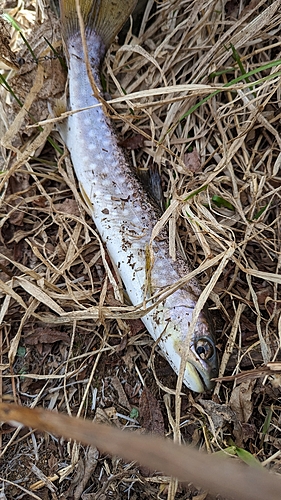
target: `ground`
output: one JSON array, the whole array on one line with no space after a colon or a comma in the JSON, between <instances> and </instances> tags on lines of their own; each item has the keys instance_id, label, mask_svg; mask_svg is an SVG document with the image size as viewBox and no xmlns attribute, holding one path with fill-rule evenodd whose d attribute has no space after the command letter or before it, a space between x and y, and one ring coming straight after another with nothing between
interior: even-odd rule
<instances>
[{"instance_id":1,"label":"ground","mask_svg":"<svg viewBox=\"0 0 281 500\"><path fill-rule=\"evenodd\" d=\"M4 1L4 11L17 20L33 54L15 28L1 17L1 90L0 117L1 155L0 299L2 400L34 408L38 406L107 423L114 426L156 433L171 438L179 429L183 441L211 454L224 449L250 464L256 460L276 473L280 473L280 276L280 71L280 0L240 1L175 0L156 2L148 0L110 48L101 71L105 94L114 101L113 125L133 169L159 169L166 208L176 201L169 222L171 249L178 247L207 295L207 304L215 332L220 364L219 376L213 391L198 395L183 389L184 394L175 393L177 377L162 356L127 300L122 304L116 299L117 275L100 242L88 210L80 194L68 153L53 123L44 122L65 93L67 76L55 6L29 0L20 3ZM80 499L211 499L215 498L191 484L174 488L172 479L71 441L7 423L2 425L0 478L3 498ZM180 404L180 418L175 417L175 407ZM110 269L114 281L106 279Z\"/></svg>"}]
</instances>

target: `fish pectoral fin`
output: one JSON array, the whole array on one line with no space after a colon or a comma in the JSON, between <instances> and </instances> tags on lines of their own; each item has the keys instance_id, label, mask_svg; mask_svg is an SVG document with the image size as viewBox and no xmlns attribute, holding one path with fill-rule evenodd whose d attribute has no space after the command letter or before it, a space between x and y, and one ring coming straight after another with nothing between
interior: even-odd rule
<instances>
[{"instance_id":1,"label":"fish pectoral fin","mask_svg":"<svg viewBox=\"0 0 281 500\"><path fill-rule=\"evenodd\" d=\"M65 93L62 97L53 99L51 110L53 116L55 117L59 117L64 113L67 111L67 101Z\"/></svg>"},{"instance_id":2,"label":"fish pectoral fin","mask_svg":"<svg viewBox=\"0 0 281 500\"><path fill-rule=\"evenodd\" d=\"M66 111L67 113L67 101L66 94L64 94L61 98L57 98L53 99L51 105L49 102L48 104L48 108L49 112L53 119L54 118L60 118ZM66 117L62 117L61 121L56 121L55 125L62 138L66 145L67 145L68 122L68 118Z\"/></svg>"},{"instance_id":3,"label":"fish pectoral fin","mask_svg":"<svg viewBox=\"0 0 281 500\"><path fill-rule=\"evenodd\" d=\"M92 214L93 211L93 205L86 192L82 184L79 181L79 185L82 198L85 204L89 209Z\"/></svg>"}]
</instances>

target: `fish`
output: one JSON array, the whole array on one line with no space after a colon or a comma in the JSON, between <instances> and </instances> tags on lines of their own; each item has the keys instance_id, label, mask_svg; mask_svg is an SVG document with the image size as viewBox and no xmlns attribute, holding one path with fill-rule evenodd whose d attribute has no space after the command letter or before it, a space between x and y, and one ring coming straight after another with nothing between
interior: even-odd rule
<instances>
[{"instance_id":1,"label":"fish","mask_svg":"<svg viewBox=\"0 0 281 500\"><path fill-rule=\"evenodd\" d=\"M191 271L179 254L174 261L169 254L169 237L164 228L157 237L152 239L153 230L159 219L159 212L126 161L110 122L103 97L100 75L100 67L108 48L136 6L137 0L60 0L62 36L68 65L69 96L68 109L74 112L62 123L60 131L69 152L82 194L90 209L94 223L110 257L123 282L126 293L134 306L149 303L142 320L145 326L174 370L178 375L183 355L185 361L183 382L188 389L200 393L213 387L212 378L216 376L218 363L214 336L205 310L201 311L196 325L189 340L189 329L194 309L201 291L198 282L193 279L170 294L166 293L162 301L156 297Z\"/></svg>"}]
</instances>

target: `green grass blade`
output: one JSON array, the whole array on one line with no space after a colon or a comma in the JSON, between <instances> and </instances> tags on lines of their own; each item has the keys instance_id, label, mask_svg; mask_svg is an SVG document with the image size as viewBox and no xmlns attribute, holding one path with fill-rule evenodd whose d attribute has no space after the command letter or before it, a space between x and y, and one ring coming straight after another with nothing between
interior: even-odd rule
<instances>
[{"instance_id":1,"label":"green grass blade","mask_svg":"<svg viewBox=\"0 0 281 500\"><path fill-rule=\"evenodd\" d=\"M235 456L235 455L246 464L249 466L253 467L257 467L261 468L262 466L260 462L249 452L242 448L236 446L236 445L232 445L220 451L215 453L216 455L223 456L230 455Z\"/></svg>"},{"instance_id":2,"label":"green grass blade","mask_svg":"<svg viewBox=\"0 0 281 500\"><path fill-rule=\"evenodd\" d=\"M4 76L5 75L0 74L0 83L14 98L21 108L23 105L23 104L20 99L16 96L9 84L7 82Z\"/></svg>"},{"instance_id":3,"label":"green grass blade","mask_svg":"<svg viewBox=\"0 0 281 500\"><path fill-rule=\"evenodd\" d=\"M37 59L30 45L24 36L21 28L14 18L8 14L7 13L3 13L1 17L7 21L16 31L18 31L24 43L27 47L33 58L36 63L37 61Z\"/></svg>"},{"instance_id":4,"label":"green grass blade","mask_svg":"<svg viewBox=\"0 0 281 500\"><path fill-rule=\"evenodd\" d=\"M281 59L270 62L264 65L254 69L245 74L241 75L222 86L225 88L227 88L240 82L258 73L272 68L281 65ZM189 116L200 107L207 102L213 97L224 91L222 89L218 89L205 97L193 106L183 115L179 119L166 133L164 137L161 138L159 142L161 144L167 134L171 132L181 121ZM281 75L281 71L272 74L258 80L253 84L256 86L265 81L276 77Z\"/></svg>"},{"instance_id":5,"label":"green grass blade","mask_svg":"<svg viewBox=\"0 0 281 500\"><path fill-rule=\"evenodd\" d=\"M67 70L67 66L63 56L55 49L45 36L44 35L44 39L47 44L51 50L54 54L55 57L59 60L61 65L64 70Z\"/></svg>"},{"instance_id":6,"label":"green grass blade","mask_svg":"<svg viewBox=\"0 0 281 500\"><path fill-rule=\"evenodd\" d=\"M230 45L232 52L233 57L235 61L236 62L237 62L239 68L242 75L245 75L245 81L248 83L250 83L249 79L246 72L241 60L241 59L234 45L232 44L230 44Z\"/></svg>"},{"instance_id":7,"label":"green grass blade","mask_svg":"<svg viewBox=\"0 0 281 500\"><path fill-rule=\"evenodd\" d=\"M271 422L272 417L273 413L273 411L272 404L268 409L267 407L267 412L264 423L262 429L262 433L264 436L268 433Z\"/></svg>"},{"instance_id":8,"label":"green grass blade","mask_svg":"<svg viewBox=\"0 0 281 500\"><path fill-rule=\"evenodd\" d=\"M1 16L4 20L8 22L16 31L20 32L21 30L20 26L18 24L14 18L7 13L3 13Z\"/></svg>"},{"instance_id":9,"label":"green grass blade","mask_svg":"<svg viewBox=\"0 0 281 500\"><path fill-rule=\"evenodd\" d=\"M193 192L184 199L184 201L187 201L195 196L199 193L207 189L208 186L206 185L204 185Z\"/></svg>"},{"instance_id":10,"label":"green grass blade","mask_svg":"<svg viewBox=\"0 0 281 500\"><path fill-rule=\"evenodd\" d=\"M243 462L252 467L257 467L262 468L262 466L260 462L249 452L241 448L237 447L236 448L236 453L237 455Z\"/></svg>"},{"instance_id":11,"label":"green grass blade","mask_svg":"<svg viewBox=\"0 0 281 500\"><path fill-rule=\"evenodd\" d=\"M217 195L214 195L212 198L212 202L219 208L224 207L232 211L235 211L235 207L229 202L223 198Z\"/></svg>"},{"instance_id":12,"label":"green grass blade","mask_svg":"<svg viewBox=\"0 0 281 500\"><path fill-rule=\"evenodd\" d=\"M38 60L33 50L27 40L24 36L21 30L19 33L21 37L28 49L31 54L31 55L33 59L37 64Z\"/></svg>"},{"instance_id":13,"label":"green grass blade","mask_svg":"<svg viewBox=\"0 0 281 500\"><path fill-rule=\"evenodd\" d=\"M264 212L268 206L268 204L264 206L257 212L257 213L253 218L253 220L257 220Z\"/></svg>"}]
</instances>

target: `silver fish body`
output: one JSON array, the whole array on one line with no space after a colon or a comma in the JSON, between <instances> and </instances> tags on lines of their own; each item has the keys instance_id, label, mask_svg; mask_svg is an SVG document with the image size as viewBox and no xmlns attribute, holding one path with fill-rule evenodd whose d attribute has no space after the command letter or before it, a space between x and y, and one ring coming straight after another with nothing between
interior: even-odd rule
<instances>
[{"instance_id":1,"label":"silver fish body","mask_svg":"<svg viewBox=\"0 0 281 500\"><path fill-rule=\"evenodd\" d=\"M158 215L146 194L128 166L118 145L109 120L100 106L79 112L70 116L63 126L63 137L70 152L77 177L87 199L91 201L92 217L110 256L118 271L133 305L140 304L154 294L172 285L190 271L180 257L174 262L169 255L169 245L167 233L163 232L152 243L153 259L148 267L147 250L151 241L152 231L158 219ZM200 289L196 281L190 281L187 285L177 290L146 314L142 319L147 329L159 346L175 372L179 372L182 352L196 302L200 293ZM193 391L201 392L212 387L211 378L217 375L217 360L214 339L204 311L201 311L194 333L189 341L184 380L185 385ZM87 73L80 33L68 36L67 43L69 74L69 102L71 111L99 104L99 100L94 95ZM99 65L105 49L100 37L93 32L87 34L88 55L92 65L92 71L97 87L100 88L99 73ZM148 290L145 285L149 281Z\"/></svg>"}]
</instances>

